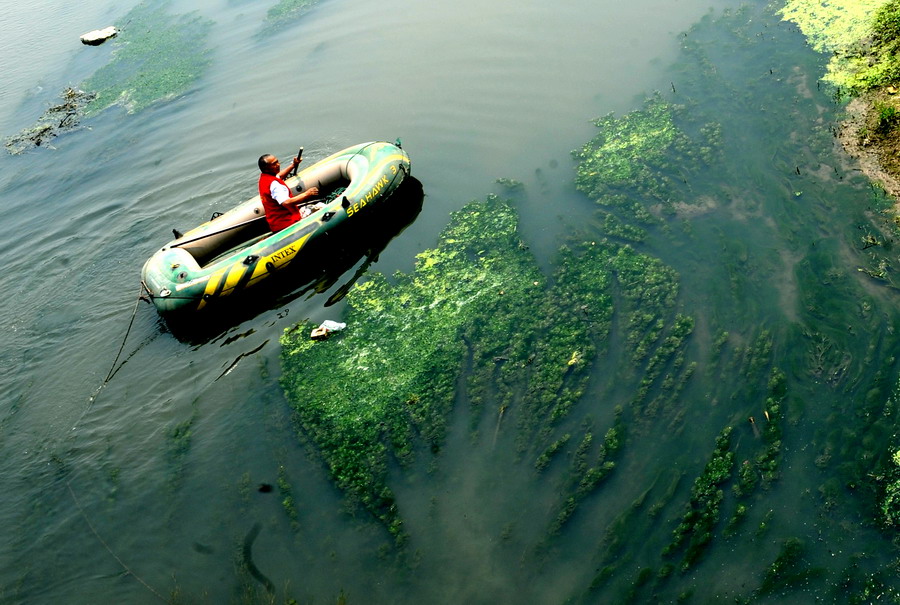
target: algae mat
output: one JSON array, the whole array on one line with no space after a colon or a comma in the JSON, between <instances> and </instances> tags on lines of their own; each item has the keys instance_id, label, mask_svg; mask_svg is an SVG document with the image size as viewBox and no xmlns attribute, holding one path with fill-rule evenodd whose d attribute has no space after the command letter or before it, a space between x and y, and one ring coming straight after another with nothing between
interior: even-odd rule
<instances>
[{"instance_id":1,"label":"algae mat","mask_svg":"<svg viewBox=\"0 0 900 605\"><path fill-rule=\"evenodd\" d=\"M898 411L897 315L894 302L895 261L891 243L898 235L889 200L847 166L834 148L831 124L840 108L815 84L819 58L805 47L805 40L771 11L747 8L707 18L683 35L682 59L673 67L671 93L651 95L635 112L597 119L598 135L575 152L577 186L594 209L578 223L544 275L517 227L516 203L497 197L471 203L452 217L435 248L420 253L413 273L372 277L347 296L347 330L324 342L312 342L305 322L283 335L283 385L302 429L335 482L356 506L381 526L397 577L426 568L440 526L443 478L471 473L473 461L491 465L477 471L516 488L479 494L494 574L519 578L536 595L556 578L565 577L568 602L761 601L810 597L851 602L898 598L894 538L896 513L894 417ZM431 514L417 509L430 498Z\"/></svg>"},{"instance_id":2,"label":"algae mat","mask_svg":"<svg viewBox=\"0 0 900 605\"><path fill-rule=\"evenodd\" d=\"M173 99L190 91L206 71L210 63L207 41L213 22L194 13L174 16L170 11L173 4L167 0L147 1L137 5L124 16L120 34L109 43L113 48L109 61L76 87L69 87L61 95L64 102L47 109L34 125L6 139L5 146L12 155L22 153L34 147L47 146L52 139L77 127L83 118L93 116L115 105L122 106L130 113L140 111L157 103Z\"/></svg>"}]
</instances>

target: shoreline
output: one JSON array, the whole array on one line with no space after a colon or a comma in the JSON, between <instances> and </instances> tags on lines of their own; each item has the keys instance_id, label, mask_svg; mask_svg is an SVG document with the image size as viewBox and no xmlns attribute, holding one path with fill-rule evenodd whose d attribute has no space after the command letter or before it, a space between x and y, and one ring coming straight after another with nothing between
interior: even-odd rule
<instances>
[{"instance_id":1,"label":"shoreline","mask_svg":"<svg viewBox=\"0 0 900 605\"><path fill-rule=\"evenodd\" d=\"M866 134L872 127L873 121L877 120L876 111L878 99L888 93L884 92L871 92L852 99L845 108L846 116L838 125L837 137L845 152L857 162L861 171L871 180L882 187L886 193L895 199L894 208L900 212L900 155L900 140L894 131L882 135ZM899 166L892 166L884 161L885 156L893 156Z\"/></svg>"}]
</instances>

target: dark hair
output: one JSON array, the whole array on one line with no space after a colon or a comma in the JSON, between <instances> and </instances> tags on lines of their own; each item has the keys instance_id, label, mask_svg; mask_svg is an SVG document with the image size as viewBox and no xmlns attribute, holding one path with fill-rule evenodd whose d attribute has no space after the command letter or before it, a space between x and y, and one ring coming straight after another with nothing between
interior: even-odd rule
<instances>
[{"instance_id":1,"label":"dark hair","mask_svg":"<svg viewBox=\"0 0 900 605\"><path fill-rule=\"evenodd\" d=\"M260 171L264 173L268 173L270 163L268 159L274 157L272 154L267 153L260 156L258 160L258 164Z\"/></svg>"}]
</instances>

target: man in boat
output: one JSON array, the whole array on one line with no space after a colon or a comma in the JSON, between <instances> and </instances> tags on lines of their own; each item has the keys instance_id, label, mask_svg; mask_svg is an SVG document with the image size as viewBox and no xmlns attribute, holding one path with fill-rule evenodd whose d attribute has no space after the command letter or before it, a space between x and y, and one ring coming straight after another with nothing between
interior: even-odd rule
<instances>
[{"instance_id":1,"label":"man in boat","mask_svg":"<svg viewBox=\"0 0 900 605\"><path fill-rule=\"evenodd\" d=\"M283 179L302 161L299 157L294 157L290 164L282 170L279 160L273 154L265 154L259 157L258 163L261 173L259 180L259 194L263 204L267 221L272 232L277 232L304 218L318 208L307 203L318 195L319 191L318 187L312 187L295 196Z\"/></svg>"}]
</instances>

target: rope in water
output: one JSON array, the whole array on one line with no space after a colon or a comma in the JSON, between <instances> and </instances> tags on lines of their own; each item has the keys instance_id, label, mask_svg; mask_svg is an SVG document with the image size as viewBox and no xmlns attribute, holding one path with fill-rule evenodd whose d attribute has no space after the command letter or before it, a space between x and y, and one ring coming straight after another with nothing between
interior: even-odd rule
<instances>
[{"instance_id":1,"label":"rope in water","mask_svg":"<svg viewBox=\"0 0 900 605\"><path fill-rule=\"evenodd\" d=\"M88 518L84 510L71 487L68 481L66 486L79 512L97 539L126 572L132 576L153 594L163 602L170 602L165 598L145 581L139 576L122 561L102 538Z\"/></svg>"},{"instance_id":2,"label":"rope in water","mask_svg":"<svg viewBox=\"0 0 900 605\"><path fill-rule=\"evenodd\" d=\"M142 295L145 288L142 282L132 313L124 338L117 353L116 357L108 374L104 381L104 384L108 382L119 369L115 367L117 363L126 343L135 319L137 312L138 305L142 299Z\"/></svg>"},{"instance_id":3,"label":"rope in water","mask_svg":"<svg viewBox=\"0 0 900 605\"><path fill-rule=\"evenodd\" d=\"M126 565L122 559L116 554L101 536L91 522L71 486L71 480L66 482L66 486L76 507L90 529L100 543L127 573L133 577L148 590L163 602L170 602ZM102 383L89 399L89 404L73 427L73 431L83 418L101 391L124 364L127 359L117 366L120 357L130 334L137 312L138 306L142 298L144 288L142 284L123 340L115 359L106 377Z\"/></svg>"}]
</instances>

